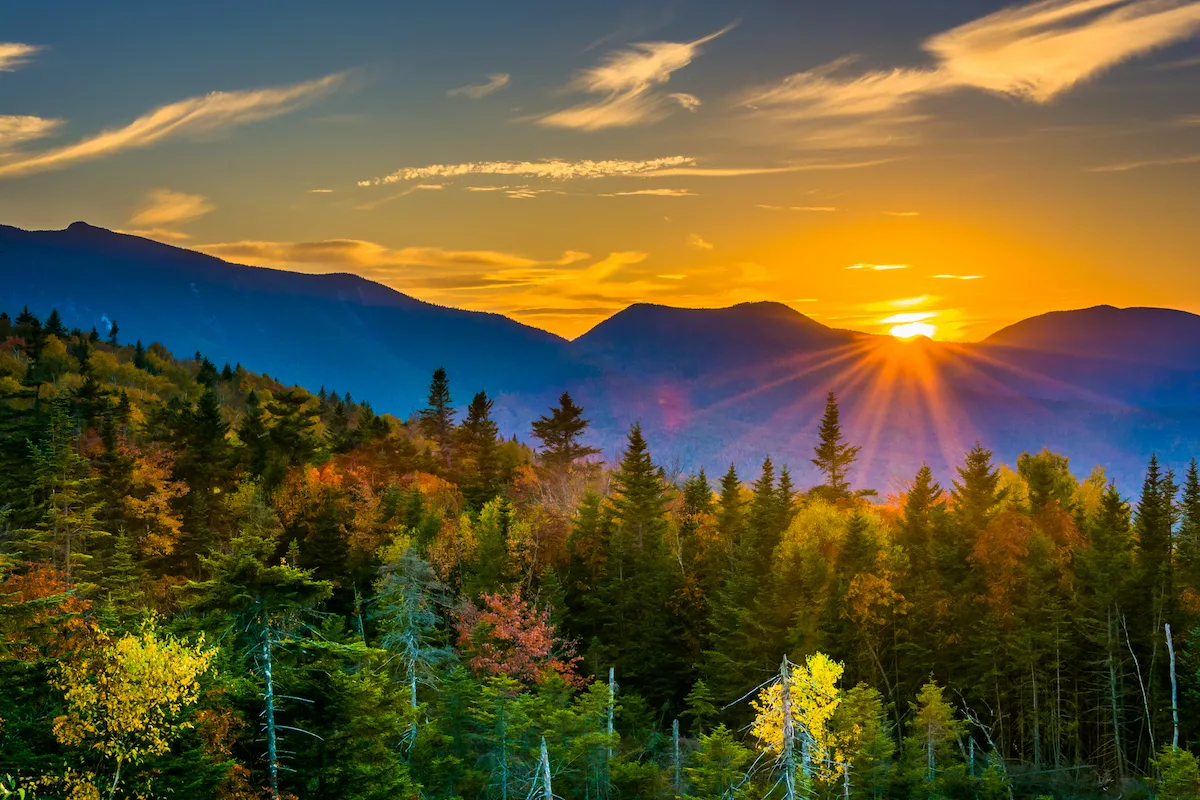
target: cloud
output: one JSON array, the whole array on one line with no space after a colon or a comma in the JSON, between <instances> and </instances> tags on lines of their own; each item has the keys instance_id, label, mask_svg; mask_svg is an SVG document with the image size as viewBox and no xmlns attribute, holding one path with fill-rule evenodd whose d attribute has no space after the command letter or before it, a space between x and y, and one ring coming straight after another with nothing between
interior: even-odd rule
<instances>
[{"instance_id":1,"label":"cloud","mask_svg":"<svg viewBox=\"0 0 1200 800\"><path fill-rule=\"evenodd\" d=\"M907 269L909 265L901 265L887 264L883 265L873 264L865 264L861 263L852 265L846 267L847 270L889 271Z\"/></svg>"},{"instance_id":2,"label":"cloud","mask_svg":"<svg viewBox=\"0 0 1200 800\"><path fill-rule=\"evenodd\" d=\"M880 320L880 324L904 324L924 321L938 316L938 312L931 311L929 312L908 312L895 314Z\"/></svg>"},{"instance_id":3,"label":"cloud","mask_svg":"<svg viewBox=\"0 0 1200 800\"><path fill-rule=\"evenodd\" d=\"M673 93L668 95L669 99L676 102L684 109L688 111L694 111L700 107L702 103L699 98L691 94L685 93Z\"/></svg>"},{"instance_id":4,"label":"cloud","mask_svg":"<svg viewBox=\"0 0 1200 800\"><path fill-rule=\"evenodd\" d=\"M984 276L978 275L965 275L943 274L936 274L931 277L935 279L956 280L967 281L980 279Z\"/></svg>"},{"instance_id":5,"label":"cloud","mask_svg":"<svg viewBox=\"0 0 1200 800\"><path fill-rule=\"evenodd\" d=\"M619 160L589 160L569 161L558 159L512 162L495 161L487 162L469 162L457 164L437 164L420 167L403 168L386 176L358 182L358 186L384 185L398 182L434 178L451 178L469 175L493 175L530 177L554 180L589 179L616 176L650 173L667 168L695 163L695 159L683 156L672 156L663 158L639 161Z\"/></svg>"},{"instance_id":6,"label":"cloud","mask_svg":"<svg viewBox=\"0 0 1200 800\"><path fill-rule=\"evenodd\" d=\"M1187 155L1167 158L1124 162L1098 166L1089 168L1089 172L1105 173L1110 172L1121 172L1150 167L1196 164L1200 162L1200 154Z\"/></svg>"},{"instance_id":7,"label":"cloud","mask_svg":"<svg viewBox=\"0 0 1200 800\"><path fill-rule=\"evenodd\" d=\"M607 197L634 196L684 197L693 197L698 195L690 190L686 189L660 188L654 189L646 189L630 191L608 193L604 193L599 196Z\"/></svg>"},{"instance_id":8,"label":"cloud","mask_svg":"<svg viewBox=\"0 0 1200 800\"><path fill-rule=\"evenodd\" d=\"M329 193L333 193L334 191L333 189L325 188L317 188L308 190L309 193L315 193L320 194Z\"/></svg>"},{"instance_id":9,"label":"cloud","mask_svg":"<svg viewBox=\"0 0 1200 800\"><path fill-rule=\"evenodd\" d=\"M885 211L881 213L889 216L902 217L915 217L920 216L920 212L912 211Z\"/></svg>"},{"instance_id":10,"label":"cloud","mask_svg":"<svg viewBox=\"0 0 1200 800\"><path fill-rule=\"evenodd\" d=\"M677 281L686 279L687 275L683 274L661 274L654 276L660 279Z\"/></svg>"},{"instance_id":11,"label":"cloud","mask_svg":"<svg viewBox=\"0 0 1200 800\"><path fill-rule=\"evenodd\" d=\"M714 249L714 245L704 239L699 234L691 233L688 238L688 245L696 249L710 251Z\"/></svg>"},{"instance_id":12,"label":"cloud","mask_svg":"<svg viewBox=\"0 0 1200 800\"><path fill-rule=\"evenodd\" d=\"M488 250L451 250L435 247L412 247L393 249L368 241L351 239L333 239L307 242L245 241L204 245L195 249L223 259L256 266L277 267L327 267L333 269L367 270L395 266L525 268L537 266L544 262L508 253Z\"/></svg>"},{"instance_id":13,"label":"cloud","mask_svg":"<svg viewBox=\"0 0 1200 800\"><path fill-rule=\"evenodd\" d=\"M6 149L26 142L49 136L62 124L62 120L22 115L0 115L0 158L4 154Z\"/></svg>"},{"instance_id":14,"label":"cloud","mask_svg":"<svg viewBox=\"0 0 1200 800\"><path fill-rule=\"evenodd\" d=\"M485 83L468 85L449 90L446 95L453 96L462 96L472 99L480 99L503 89L511 83L511 76L505 72L486 75L487 80Z\"/></svg>"},{"instance_id":15,"label":"cloud","mask_svg":"<svg viewBox=\"0 0 1200 800\"><path fill-rule=\"evenodd\" d=\"M0 162L0 179L67 167L77 163L106 157L127 150L146 147L167 139L182 136L209 135L238 126L279 116L304 107L333 91L345 81L345 73L339 73L312 81L282 87L232 92L215 92L163 106L149 112L123 127L102 132L71 145L35 153L20 153L11 160Z\"/></svg>"},{"instance_id":16,"label":"cloud","mask_svg":"<svg viewBox=\"0 0 1200 800\"><path fill-rule=\"evenodd\" d=\"M758 204L756 207L768 210L790 211L799 212L833 212L837 211L837 207L819 206L786 206L776 205Z\"/></svg>"},{"instance_id":17,"label":"cloud","mask_svg":"<svg viewBox=\"0 0 1200 800\"><path fill-rule=\"evenodd\" d=\"M898 121L915 121L908 108L921 98L962 89L976 89L1044 104L1116 65L1192 36L1200 27L1200 3L1195 0L1044 0L1001 10L927 39L922 48L934 58L934 66L851 72L854 59L845 57L788 77L779 84L750 92L743 100L747 106L763 110L780 119L806 121L836 118L891 117Z\"/></svg>"},{"instance_id":18,"label":"cloud","mask_svg":"<svg viewBox=\"0 0 1200 800\"><path fill-rule=\"evenodd\" d=\"M608 54L598 66L580 72L567 86L567 90L602 96L599 100L584 103L539 117L536 121L541 125L590 131L613 127L623 127L658 121L667 115L666 104L672 101L691 111L700 104L695 96L679 93L667 94L656 90L669 81L673 73L687 66L700 54L702 46L732 29L735 23L712 34L690 42L643 42Z\"/></svg>"},{"instance_id":19,"label":"cloud","mask_svg":"<svg viewBox=\"0 0 1200 800\"><path fill-rule=\"evenodd\" d=\"M150 190L147 194L149 200L135 212L129 221L129 225L141 227L174 226L197 218L211 212L215 207L205 196L182 193L163 188Z\"/></svg>"},{"instance_id":20,"label":"cloud","mask_svg":"<svg viewBox=\"0 0 1200 800\"><path fill-rule=\"evenodd\" d=\"M191 237L189 234L179 231L165 228L154 228L150 229L121 229L116 232L162 242L175 243L180 243L188 241Z\"/></svg>"},{"instance_id":21,"label":"cloud","mask_svg":"<svg viewBox=\"0 0 1200 800\"><path fill-rule=\"evenodd\" d=\"M506 161L468 162L456 164L436 164L419 167L405 167L384 176L358 181L357 186L366 187L433 178L451 178L473 175L517 176L558 181L615 177L732 177L767 174L854 169L870 167L887 163L892 159L881 159L848 162L820 161L774 167L707 167L698 165L697 159L686 156L670 156L648 160L578 160L548 159L537 161ZM498 191L507 187L465 187L472 191Z\"/></svg>"},{"instance_id":22,"label":"cloud","mask_svg":"<svg viewBox=\"0 0 1200 800\"><path fill-rule=\"evenodd\" d=\"M42 47L20 43L10 42L0 42L0 72L8 72L27 63L33 55L43 49Z\"/></svg>"},{"instance_id":23,"label":"cloud","mask_svg":"<svg viewBox=\"0 0 1200 800\"><path fill-rule=\"evenodd\" d=\"M440 190L444 189L444 184L419 184L413 188L420 190Z\"/></svg>"}]
</instances>

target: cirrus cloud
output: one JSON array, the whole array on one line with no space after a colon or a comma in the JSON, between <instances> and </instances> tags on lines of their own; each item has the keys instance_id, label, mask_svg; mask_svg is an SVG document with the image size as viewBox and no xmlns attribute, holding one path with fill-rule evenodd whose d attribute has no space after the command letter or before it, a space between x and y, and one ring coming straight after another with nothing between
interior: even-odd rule
<instances>
[{"instance_id":1,"label":"cirrus cloud","mask_svg":"<svg viewBox=\"0 0 1200 800\"><path fill-rule=\"evenodd\" d=\"M598 66L581 71L567 86L567 90L602 96L599 100L583 103L538 117L535 121L544 126L590 131L614 127L624 127L661 120L667 113L666 105L673 101L687 110L693 110L701 104L694 95L683 93L662 93L656 89L667 83L675 72L687 66L700 54L702 46L733 29L735 22L718 31L690 42L642 42L608 54Z\"/></svg>"},{"instance_id":2,"label":"cirrus cloud","mask_svg":"<svg viewBox=\"0 0 1200 800\"><path fill-rule=\"evenodd\" d=\"M8 72L27 63L34 54L42 50L42 47L28 44L13 42L0 42L0 72Z\"/></svg>"},{"instance_id":3,"label":"cirrus cloud","mask_svg":"<svg viewBox=\"0 0 1200 800\"><path fill-rule=\"evenodd\" d=\"M168 139L183 136L209 135L235 127L283 115L304 107L329 94L344 82L346 73L338 73L315 80L287 86L243 91L215 92L162 106L147 113L125 126L101 132L70 145L34 153L17 153L0 162L0 179L65 168L76 163L104 158L123 151L147 147Z\"/></svg>"},{"instance_id":4,"label":"cirrus cloud","mask_svg":"<svg viewBox=\"0 0 1200 800\"><path fill-rule=\"evenodd\" d=\"M507 87L511 82L511 76L505 73L487 74L487 82L480 84L470 84L447 91L447 96L462 96L471 99L480 99Z\"/></svg>"}]
</instances>

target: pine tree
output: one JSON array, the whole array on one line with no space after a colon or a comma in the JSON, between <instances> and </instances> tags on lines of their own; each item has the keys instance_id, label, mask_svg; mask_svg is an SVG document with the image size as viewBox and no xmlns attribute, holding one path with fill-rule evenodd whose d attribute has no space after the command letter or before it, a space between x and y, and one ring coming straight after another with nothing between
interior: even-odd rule
<instances>
[{"instance_id":1,"label":"pine tree","mask_svg":"<svg viewBox=\"0 0 1200 800\"><path fill-rule=\"evenodd\" d=\"M67 331L57 310L53 308L45 323L44 328L44 333L48 336L52 335L60 339L65 339L67 335Z\"/></svg>"},{"instance_id":2,"label":"pine tree","mask_svg":"<svg viewBox=\"0 0 1200 800\"><path fill-rule=\"evenodd\" d=\"M994 516L1006 492L999 488L1000 483L999 470L993 466L992 453L977 442L974 448L967 454L964 465L957 469L958 479L954 481L951 494L954 516L960 530L972 538L985 528Z\"/></svg>"},{"instance_id":3,"label":"pine tree","mask_svg":"<svg viewBox=\"0 0 1200 800\"><path fill-rule=\"evenodd\" d=\"M109 345L116 347L118 344L119 327L115 319L110 322L107 341Z\"/></svg>"},{"instance_id":4,"label":"pine tree","mask_svg":"<svg viewBox=\"0 0 1200 800\"><path fill-rule=\"evenodd\" d=\"M590 422L582 417L583 408L575 404L568 392L564 392L559 399L559 405L551 409L549 417L544 415L532 423L533 436L542 442L540 454L543 463L551 472L564 473L579 460L600 453L598 449L583 445L580 441Z\"/></svg>"},{"instance_id":5,"label":"pine tree","mask_svg":"<svg viewBox=\"0 0 1200 800\"><path fill-rule=\"evenodd\" d=\"M254 477L261 477L268 469L270 452L268 433L263 410L256 392L252 389L246 397L246 410L237 428L238 437L244 448L245 463L250 475Z\"/></svg>"},{"instance_id":6,"label":"pine tree","mask_svg":"<svg viewBox=\"0 0 1200 800\"><path fill-rule=\"evenodd\" d=\"M811 462L826 475L824 490L829 499L834 500L850 497L850 486L847 473L861 451L860 447L850 445L844 441L840 421L840 414L836 395L831 390L827 395L825 411L819 430L819 444L814 448L816 457Z\"/></svg>"},{"instance_id":7,"label":"pine tree","mask_svg":"<svg viewBox=\"0 0 1200 800\"><path fill-rule=\"evenodd\" d=\"M467 410L467 416L458 430L459 443L463 452L473 467L473 475L468 477L464 491L473 506L480 507L497 494L499 479L498 426L491 417L494 401L487 396L486 392L480 391L474 397Z\"/></svg>"},{"instance_id":8,"label":"pine tree","mask_svg":"<svg viewBox=\"0 0 1200 800\"><path fill-rule=\"evenodd\" d=\"M455 414L452 404L447 374L444 368L439 367L433 374L426 407L419 412L421 427L426 437L435 442L446 467L450 468L452 456L452 438Z\"/></svg>"},{"instance_id":9,"label":"pine tree","mask_svg":"<svg viewBox=\"0 0 1200 800\"><path fill-rule=\"evenodd\" d=\"M65 574L67 581L91 590L101 570L101 564L95 561L109 535L97 518L102 506L95 495L95 479L90 476L88 461L78 453L76 428L70 418L67 399L61 396L52 401L48 431L40 444L34 446L32 492L42 508L41 518L32 529L26 531L24 550L28 558L39 557L53 564Z\"/></svg>"},{"instance_id":10,"label":"pine tree","mask_svg":"<svg viewBox=\"0 0 1200 800\"><path fill-rule=\"evenodd\" d=\"M1177 586L1182 591L1189 589L1195 592L1200 591L1200 470L1194 458L1190 463L1186 474L1180 506L1180 522L1177 540L1176 558L1177 564Z\"/></svg>"},{"instance_id":11,"label":"pine tree","mask_svg":"<svg viewBox=\"0 0 1200 800\"><path fill-rule=\"evenodd\" d=\"M1174 482L1163 476L1156 456L1152 456L1148 467L1135 517L1135 528L1137 536L1137 562L1145 604L1141 610L1144 615L1144 631L1152 625L1157 628L1157 620L1166 610L1165 604L1173 597L1172 566L1172 522L1174 502Z\"/></svg>"},{"instance_id":12,"label":"pine tree","mask_svg":"<svg viewBox=\"0 0 1200 800\"><path fill-rule=\"evenodd\" d=\"M719 716L719 712L715 704L714 696L705 681L698 679L693 685L684 702L686 708L680 716L689 720L689 731L696 735L702 735L710 729Z\"/></svg>"}]
</instances>

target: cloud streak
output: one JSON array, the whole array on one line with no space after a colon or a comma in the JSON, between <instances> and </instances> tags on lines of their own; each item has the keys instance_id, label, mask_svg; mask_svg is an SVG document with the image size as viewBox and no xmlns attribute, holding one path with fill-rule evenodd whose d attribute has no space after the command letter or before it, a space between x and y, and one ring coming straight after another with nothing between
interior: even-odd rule
<instances>
[{"instance_id":1,"label":"cloud streak","mask_svg":"<svg viewBox=\"0 0 1200 800\"><path fill-rule=\"evenodd\" d=\"M487 82L480 84L471 84L446 91L448 96L460 96L475 100L482 98L506 88L511 82L511 76L505 73L487 74Z\"/></svg>"},{"instance_id":2,"label":"cloud streak","mask_svg":"<svg viewBox=\"0 0 1200 800\"><path fill-rule=\"evenodd\" d=\"M922 47L934 60L933 66L852 72L853 58L842 58L788 77L779 84L750 92L743 103L784 120L805 121L839 118L900 117L915 121L909 107L925 97L970 88L1044 104L1119 64L1193 36L1200 28L1200 3L1196 0L1044 0L1001 10L927 39Z\"/></svg>"},{"instance_id":3,"label":"cloud streak","mask_svg":"<svg viewBox=\"0 0 1200 800\"><path fill-rule=\"evenodd\" d=\"M0 115L0 158L8 148L51 135L62 124L62 120L20 115Z\"/></svg>"},{"instance_id":4,"label":"cloud streak","mask_svg":"<svg viewBox=\"0 0 1200 800\"><path fill-rule=\"evenodd\" d=\"M0 42L0 72L9 72L27 63L33 55L42 50L42 47L22 43L10 42Z\"/></svg>"},{"instance_id":5,"label":"cloud streak","mask_svg":"<svg viewBox=\"0 0 1200 800\"><path fill-rule=\"evenodd\" d=\"M1200 163L1200 154L1187 155L1157 159L1151 159L1131 161L1098 166L1089 168L1089 172L1105 173L1122 172L1151 167L1155 167L1179 165L1187 165Z\"/></svg>"},{"instance_id":6,"label":"cloud streak","mask_svg":"<svg viewBox=\"0 0 1200 800\"><path fill-rule=\"evenodd\" d=\"M139 227L172 226L181 224L209 213L216 207L204 196L173 191L169 189L161 188L148 191L148 202L138 209L130 219L128 224Z\"/></svg>"},{"instance_id":7,"label":"cloud streak","mask_svg":"<svg viewBox=\"0 0 1200 800\"><path fill-rule=\"evenodd\" d=\"M606 193L601 194L601 196L608 197L638 196L677 197L692 197L700 195L687 189L665 188L655 188L653 189L644 189L629 191Z\"/></svg>"},{"instance_id":8,"label":"cloud streak","mask_svg":"<svg viewBox=\"0 0 1200 800\"><path fill-rule=\"evenodd\" d=\"M104 158L128 150L147 147L168 139L185 136L209 135L243 125L283 115L304 107L329 94L344 82L346 74L339 73L312 81L280 87L232 92L216 92L162 106L143 115L124 127L104 131L73 144L36 153L19 153L0 163L0 180L68 167L77 163Z\"/></svg>"},{"instance_id":9,"label":"cloud streak","mask_svg":"<svg viewBox=\"0 0 1200 800\"><path fill-rule=\"evenodd\" d=\"M700 105L699 99L689 93L663 93L657 89L666 84L675 72L689 65L701 52L701 47L736 27L734 23L718 31L690 42L642 42L608 54L598 66L581 71L567 86L567 90L602 96L599 100L583 103L538 117L535 121L544 126L590 131L616 127L623 127L659 121L667 115L670 104L675 103L687 110L693 110Z\"/></svg>"}]
</instances>

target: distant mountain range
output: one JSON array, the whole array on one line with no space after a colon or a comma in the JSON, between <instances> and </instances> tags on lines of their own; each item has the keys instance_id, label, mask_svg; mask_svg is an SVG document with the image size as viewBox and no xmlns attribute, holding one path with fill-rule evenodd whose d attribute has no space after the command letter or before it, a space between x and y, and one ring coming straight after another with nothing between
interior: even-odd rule
<instances>
[{"instance_id":1,"label":"distant mountain range","mask_svg":"<svg viewBox=\"0 0 1200 800\"><path fill-rule=\"evenodd\" d=\"M194 252L77 223L62 231L27 231L0 225L0 307L12 314L26 305L40 316L57 307L67 325L88 329L117 320L123 341L159 341L181 356L199 350L219 365L227 360L312 389L323 386L370 400L377 410L405 416L422 404L432 370L446 367L456 401L464 405L479 388L494 396L503 430L527 437L530 420L544 411L564 388L573 391L593 421L595 442L615 457L630 422L641 421L657 459L672 469L723 471L731 461L750 474L765 455L790 464L801 481L812 480L810 447L826 390L838 391L849 436L864 446L857 482L888 491L927 461L946 481L962 453L978 439L1011 464L1020 452L1045 446L1070 456L1077 474L1101 463L1130 491L1151 451L1177 467L1200 451L1200 316L1167 309L1100 307L1046 314L1019 322L976 344L905 341L827 327L779 303L754 303L719 309L683 309L645 304L632 305L572 342L498 315L435 306L351 274L311 275L236 265Z\"/></svg>"}]
</instances>

